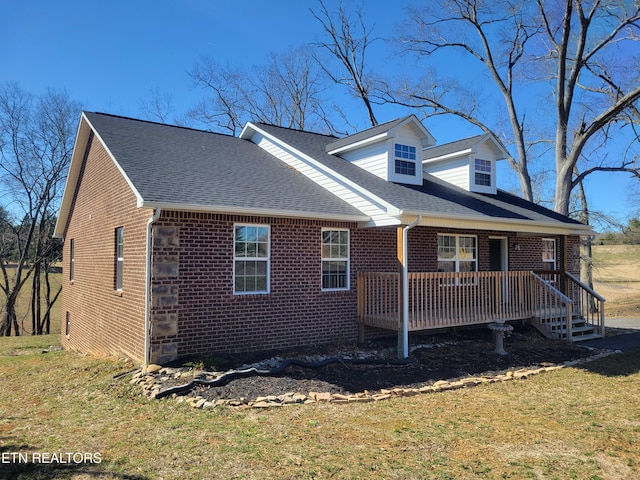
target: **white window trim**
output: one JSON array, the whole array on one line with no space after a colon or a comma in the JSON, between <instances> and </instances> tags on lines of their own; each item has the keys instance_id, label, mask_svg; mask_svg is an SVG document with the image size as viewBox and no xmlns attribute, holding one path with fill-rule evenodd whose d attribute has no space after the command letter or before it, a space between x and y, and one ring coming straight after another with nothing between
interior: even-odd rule
<instances>
[{"instance_id":1,"label":"white window trim","mask_svg":"<svg viewBox=\"0 0 640 480\"><path fill-rule=\"evenodd\" d=\"M71 238L73 239L70 239L70 250L69 281L74 284L75 279L75 239Z\"/></svg>"},{"instance_id":2,"label":"white window trim","mask_svg":"<svg viewBox=\"0 0 640 480\"><path fill-rule=\"evenodd\" d=\"M437 262L454 262L455 266L454 272L456 273L460 272L460 262L468 262L472 261L475 262L475 267L474 272L478 272L478 250L479 248L478 243L478 239L477 235L457 234L453 234L439 233L437 238L444 237L455 237L456 243L455 258L440 258L437 251ZM471 260L467 259L463 259L459 257L459 238L464 237L474 238L475 242L475 257ZM438 250L438 242L436 246Z\"/></svg>"},{"instance_id":3,"label":"white window trim","mask_svg":"<svg viewBox=\"0 0 640 480\"><path fill-rule=\"evenodd\" d=\"M542 238L542 259L543 265L548 264L552 264L552 268L549 270L557 270L557 243L555 238ZM544 256L545 250L544 246L546 241L552 242L553 246L553 260L546 260Z\"/></svg>"},{"instance_id":4,"label":"white window trim","mask_svg":"<svg viewBox=\"0 0 640 480\"><path fill-rule=\"evenodd\" d=\"M494 166L495 162L493 160L477 157L473 157L473 182L476 187L483 188L492 188L494 185ZM489 185L480 184L476 182L476 173L478 173L489 176L489 181L490 181ZM476 161L480 161L487 162L489 166L490 171L488 172L481 170L476 169Z\"/></svg>"},{"instance_id":5,"label":"white window trim","mask_svg":"<svg viewBox=\"0 0 640 480\"><path fill-rule=\"evenodd\" d=\"M270 266L271 248L271 225L266 224L238 223L234 223L233 228L233 271L232 275L233 287L233 291L234 295L251 295L270 294L270 276L271 270ZM268 236L268 240L267 245L268 253L267 257L236 257L236 227L258 227L267 228ZM236 261L250 261L248 260L261 261L266 261L266 290L246 291L236 291Z\"/></svg>"},{"instance_id":6,"label":"white window trim","mask_svg":"<svg viewBox=\"0 0 640 480\"><path fill-rule=\"evenodd\" d=\"M116 255L115 278L115 283L114 287L117 292L121 292L123 290L124 280L124 228L122 225L121 227L117 227L115 232L116 236ZM120 243L118 238L121 231L122 237L122 256L119 256L119 247Z\"/></svg>"},{"instance_id":7,"label":"white window trim","mask_svg":"<svg viewBox=\"0 0 640 480\"><path fill-rule=\"evenodd\" d=\"M392 142L392 167L393 175L397 176L400 178L415 178L420 170L418 163L418 156L420 153L420 149L414 145L406 143L398 142ZM415 159L408 159L396 156L396 146L400 146L409 147L415 149ZM414 173L413 175L402 173L397 172L396 167L396 160L414 164Z\"/></svg>"},{"instance_id":8,"label":"white window trim","mask_svg":"<svg viewBox=\"0 0 640 480\"><path fill-rule=\"evenodd\" d=\"M350 290L350 255L351 251L350 242L350 230L343 228L332 228L328 227L326 228L322 228L321 239L321 261L320 282L322 291L330 292L331 291L346 291ZM339 288L324 288L322 285L322 281L323 265L326 260L326 262L333 261L346 261L346 286ZM325 258L322 251L324 244L322 237L325 231L341 231L347 233L347 257L331 257Z\"/></svg>"}]
</instances>

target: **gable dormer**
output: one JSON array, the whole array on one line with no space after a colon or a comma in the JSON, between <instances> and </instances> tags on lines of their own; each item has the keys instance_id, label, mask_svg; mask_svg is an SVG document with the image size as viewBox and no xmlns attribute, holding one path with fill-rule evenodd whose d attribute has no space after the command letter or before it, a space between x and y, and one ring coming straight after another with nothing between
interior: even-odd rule
<instances>
[{"instance_id":1,"label":"gable dormer","mask_svg":"<svg viewBox=\"0 0 640 480\"><path fill-rule=\"evenodd\" d=\"M459 187L471 192L497 194L496 161L507 158L508 154L500 142L492 134L485 134L426 149L423 153L423 171Z\"/></svg>"},{"instance_id":2,"label":"gable dormer","mask_svg":"<svg viewBox=\"0 0 640 480\"><path fill-rule=\"evenodd\" d=\"M326 146L327 153L338 156L388 181L407 184L422 185L422 150L435 144L435 139L414 115L410 115L343 138L331 143Z\"/></svg>"}]
</instances>

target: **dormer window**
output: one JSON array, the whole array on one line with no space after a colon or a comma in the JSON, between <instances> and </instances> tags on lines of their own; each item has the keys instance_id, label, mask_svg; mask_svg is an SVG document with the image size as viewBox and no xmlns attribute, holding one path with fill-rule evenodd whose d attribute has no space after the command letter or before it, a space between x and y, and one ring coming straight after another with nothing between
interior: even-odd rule
<instances>
[{"instance_id":1,"label":"dormer window","mask_svg":"<svg viewBox=\"0 0 640 480\"><path fill-rule=\"evenodd\" d=\"M400 144L396 143L394 151L395 173L401 175L405 175L415 177L416 173L416 147L408 145Z\"/></svg>"},{"instance_id":2,"label":"dormer window","mask_svg":"<svg viewBox=\"0 0 640 480\"><path fill-rule=\"evenodd\" d=\"M475 185L480 186L492 187L492 180L491 176L492 172L492 163L490 160L486 160L477 158L476 157L474 167L475 165Z\"/></svg>"}]
</instances>

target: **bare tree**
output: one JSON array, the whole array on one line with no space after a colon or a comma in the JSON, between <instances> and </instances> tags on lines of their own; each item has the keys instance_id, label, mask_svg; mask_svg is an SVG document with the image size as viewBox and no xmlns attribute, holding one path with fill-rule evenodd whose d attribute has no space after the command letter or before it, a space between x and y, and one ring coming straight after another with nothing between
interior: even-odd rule
<instances>
[{"instance_id":1,"label":"bare tree","mask_svg":"<svg viewBox=\"0 0 640 480\"><path fill-rule=\"evenodd\" d=\"M638 79L638 35L640 31L640 9L630 2L566 0L562 2L511 0L443 0L410 12L411 32L399 40L405 51L415 53L421 58L444 52L458 52L464 61L480 66L501 98L501 110L506 112L510 129L508 136L515 146L516 157L508 160L519 176L523 198L533 200L530 166L533 151L540 152L544 145L553 145L555 161L555 181L554 210L568 215L571 192L586 176L599 171L623 171L638 174L637 165L623 160L596 161L594 151L612 144L613 135L629 135L628 128L622 133L612 127L625 121L624 117L637 103L640 96L640 83ZM387 100L425 109L430 114L453 114L487 131L501 131L500 125L481 114L489 108L487 102L481 107L478 100L488 84L480 81L469 82L461 88L467 93L466 101L460 102L460 88L452 89L447 81L437 77L417 84L407 83L387 92ZM540 127L552 123L553 133L532 128L536 124ZM575 177L574 170L579 161L587 163ZM554 112L546 111L549 104L554 106Z\"/></svg>"},{"instance_id":2,"label":"bare tree","mask_svg":"<svg viewBox=\"0 0 640 480\"><path fill-rule=\"evenodd\" d=\"M71 157L78 115L80 110L79 104L71 101L65 92L49 90L38 98L28 93L15 84L4 84L0 89L0 190L7 206L1 219L4 245L0 247L0 290L4 295L3 315L0 319L0 335L20 334L20 327L16 314L16 302L28 278L32 277L32 334L48 332L48 313L54 300L48 287L45 313L40 312L40 288L41 274L47 275L52 262L60 255L60 245L50 237L55 221L55 210L62 192L64 177Z\"/></svg>"},{"instance_id":3,"label":"bare tree","mask_svg":"<svg viewBox=\"0 0 640 480\"><path fill-rule=\"evenodd\" d=\"M373 108L372 93L375 89L376 81L373 75L366 70L367 62L367 51L376 38L371 37L372 29L368 29L364 19L362 8L360 7L355 10L355 18L351 18L341 2L338 6L337 11L333 14L329 12L323 1L319 0L319 11L309 10L322 26L329 40L325 42L319 42L315 45L328 52L330 56L338 60L339 66L337 70L332 69L319 55L316 56L318 63L333 82L344 86L357 98L362 101L367 112L372 127L378 124Z\"/></svg>"},{"instance_id":4,"label":"bare tree","mask_svg":"<svg viewBox=\"0 0 640 480\"><path fill-rule=\"evenodd\" d=\"M323 94L325 87L321 73L306 48L303 47L282 55L272 54L265 65L255 66L247 71L229 66L220 66L212 58L203 58L194 65L189 74L197 86L202 87L209 95L188 112L191 118L215 131L220 131L234 135L238 134L247 121L258 121L291 128L320 130L325 131L333 129L323 108L324 103Z\"/></svg>"}]
</instances>

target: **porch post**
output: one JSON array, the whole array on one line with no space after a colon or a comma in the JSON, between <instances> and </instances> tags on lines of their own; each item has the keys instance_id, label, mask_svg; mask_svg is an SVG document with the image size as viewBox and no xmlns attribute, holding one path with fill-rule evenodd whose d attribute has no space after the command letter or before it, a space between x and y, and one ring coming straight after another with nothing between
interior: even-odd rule
<instances>
[{"instance_id":1,"label":"porch post","mask_svg":"<svg viewBox=\"0 0 640 480\"><path fill-rule=\"evenodd\" d=\"M567 235L561 235L559 241L559 252L560 268L561 272L560 277L560 290L563 294L568 296L568 279L565 273L568 271L568 263L567 240Z\"/></svg>"},{"instance_id":2,"label":"porch post","mask_svg":"<svg viewBox=\"0 0 640 480\"><path fill-rule=\"evenodd\" d=\"M398 285L399 297L398 306L400 327L398 337L398 358L402 360L408 358L409 354L409 344L408 340L409 322L409 313L408 309L409 303L408 268L408 231L420 223L422 219L422 215L418 215L417 219L403 228L398 227L397 232L397 245L399 269L399 276Z\"/></svg>"},{"instance_id":3,"label":"porch post","mask_svg":"<svg viewBox=\"0 0 640 480\"><path fill-rule=\"evenodd\" d=\"M404 359L404 327L403 323L404 313L404 272L405 268L404 253L404 244L403 240L404 236L404 227L397 227L397 252L398 274L398 297L397 301L398 307L398 359Z\"/></svg>"}]
</instances>

